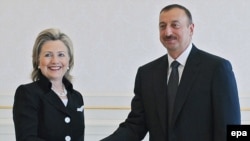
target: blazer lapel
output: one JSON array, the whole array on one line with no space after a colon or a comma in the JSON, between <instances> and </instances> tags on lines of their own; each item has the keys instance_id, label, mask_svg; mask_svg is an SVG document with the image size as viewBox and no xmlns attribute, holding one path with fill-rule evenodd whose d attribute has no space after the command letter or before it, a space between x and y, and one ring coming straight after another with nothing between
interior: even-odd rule
<instances>
[{"instance_id":1,"label":"blazer lapel","mask_svg":"<svg viewBox=\"0 0 250 141\"><path fill-rule=\"evenodd\" d=\"M65 113L68 114L67 108L66 108L61 100L56 94L55 92L51 90L51 84L52 86L51 82L44 76L42 74L40 80L37 81L37 83L39 87L43 93L43 99L46 100L53 106L60 111ZM66 87L70 87L70 89L72 89L72 85L71 84L67 79L63 79L63 81L66 85Z\"/></svg>"},{"instance_id":2,"label":"blazer lapel","mask_svg":"<svg viewBox=\"0 0 250 141\"><path fill-rule=\"evenodd\" d=\"M199 70L200 69L199 66L200 60L198 56L198 50L194 45L193 48L191 51L184 69L182 76L181 81L179 85L177 93L174 107L174 111L172 121L172 125L174 125L179 114L188 96L190 88L192 87L192 85L196 78Z\"/></svg>"},{"instance_id":3,"label":"blazer lapel","mask_svg":"<svg viewBox=\"0 0 250 141\"><path fill-rule=\"evenodd\" d=\"M166 133L166 127L167 121L166 123L167 115L167 105L166 107L167 101L166 102L167 98L166 95L167 79L168 61L167 56L162 58L165 59L160 63L158 68L154 71L153 76L153 83L154 87L153 93L155 93L155 97L156 97L155 101L157 106L157 110L159 115L159 119L161 122L162 128Z\"/></svg>"},{"instance_id":4,"label":"blazer lapel","mask_svg":"<svg viewBox=\"0 0 250 141\"><path fill-rule=\"evenodd\" d=\"M67 108L69 113L72 114L76 111L77 111L79 110L77 109L82 107L77 107L77 103L79 102L76 102L72 95L73 94L69 92L68 95L68 101Z\"/></svg>"},{"instance_id":5,"label":"blazer lapel","mask_svg":"<svg viewBox=\"0 0 250 141\"><path fill-rule=\"evenodd\" d=\"M59 97L51 90L51 91L44 95L45 99L53 106L60 111L64 113L68 114L68 112L66 108Z\"/></svg>"}]
</instances>

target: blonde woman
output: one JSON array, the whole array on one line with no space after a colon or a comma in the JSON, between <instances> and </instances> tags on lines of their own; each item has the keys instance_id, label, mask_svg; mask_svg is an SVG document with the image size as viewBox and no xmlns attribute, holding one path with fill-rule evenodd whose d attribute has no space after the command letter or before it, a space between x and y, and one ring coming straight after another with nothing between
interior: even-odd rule
<instances>
[{"instance_id":1,"label":"blonde woman","mask_svg":"<svg viewBox=\"0 0 250 141\"><path fill-rule=\"evenodd\" d=\"M72 43L69 37L58 29L46 29L39 34L35 42L33 49L33 67L32 78L33 82L28 84L20 85L17 89L15 94L13 110L13 117L17 141L84 141L84 131L85 125L84 121L83 100L82 96L78 91L74 90L71 81L70 71L72 68L74 63L73 48Z\"/></svg>"}]
</instances>

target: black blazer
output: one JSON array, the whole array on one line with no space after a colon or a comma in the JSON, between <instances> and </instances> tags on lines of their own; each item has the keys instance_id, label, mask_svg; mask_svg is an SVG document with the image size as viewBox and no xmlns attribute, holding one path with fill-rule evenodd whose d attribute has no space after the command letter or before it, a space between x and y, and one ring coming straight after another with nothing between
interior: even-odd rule
<instances>
[{"instance_id":1,"label":"black blazer","mask_svg":"<svg viewBox=\"0 0 250 141\"><path fill-rule=\"evenodd\" d=\"M167 125L167 99L166 95L167 89L167 81L168 59L166 54L156 60L145 65L139 68L136 77L134 92L135 94L132 101L131 110L125 122L121 123L118 129L110 136L101 141L139 141L143 139L148 131L150 140L151 141L226 141L226 128L227 124L240 124L240 109L237 88L235 79L230 62L224 59L199 50L193 45L192 49L186 63L178 89L173 113L172 124L169 131L167 131L170 125Z\"/></svg>"},{"instance_id":2,"label":"black blazer","mask_svg":"<svg viewBox=\"0 0 250 141\"><path fill-rule=\"evenodd\" d=\"M83 100L82 95L78 92L74 90L71 83L64 78L63 81L68 93L68 103L66 108L60 99L55 92L51 90L51 84L47 78L43 77L39 80L28 84L19 86L16 91L14 100L13 113L13 118L15 127L16 137L16 141L63 141L71 139L71 141L84 141L84 131L85 125L84 121Z\"/></svg>"}]
</instances>

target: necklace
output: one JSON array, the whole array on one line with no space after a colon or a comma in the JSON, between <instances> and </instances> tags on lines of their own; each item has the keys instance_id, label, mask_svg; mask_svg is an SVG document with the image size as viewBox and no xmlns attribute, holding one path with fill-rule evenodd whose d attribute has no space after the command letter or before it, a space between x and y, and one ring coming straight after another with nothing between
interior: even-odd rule
<instances>
[{"instance_id":1,"label":"necklace","mask_svg":"<svg viewBox=\"0 0 250 141\"><path fill-rule=\"evenodd\" d=\"M67 95L67 91L64 86L63 84L61 88L61 89L56 88L53 84L51 89L60 97L65 97Z\"/></svg>"}]
</instances>

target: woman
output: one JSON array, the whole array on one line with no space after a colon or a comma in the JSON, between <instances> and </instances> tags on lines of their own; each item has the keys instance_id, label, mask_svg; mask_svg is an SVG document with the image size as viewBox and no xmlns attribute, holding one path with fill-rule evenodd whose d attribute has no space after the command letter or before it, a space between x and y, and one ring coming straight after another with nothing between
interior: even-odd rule
<instances>
[{"instance_id":1,"label":"woman","mask_svg":"<svg viewBox=\"0 0 250 141\"><path fill-rule=\"evenodd\" d=\"M84 130L85 122L84 124L83 100L82 95L74 89L71 83L71 78L70 71L72 68L74 63L72 42L68 36L57 29L46 29L39 34L35 42L33 49L33 67L32 78L33 82L29 84L21 85L18 87L15 94L13 110L13 117L17 141L84 141Z\"/></svg>"}]
</instances>

